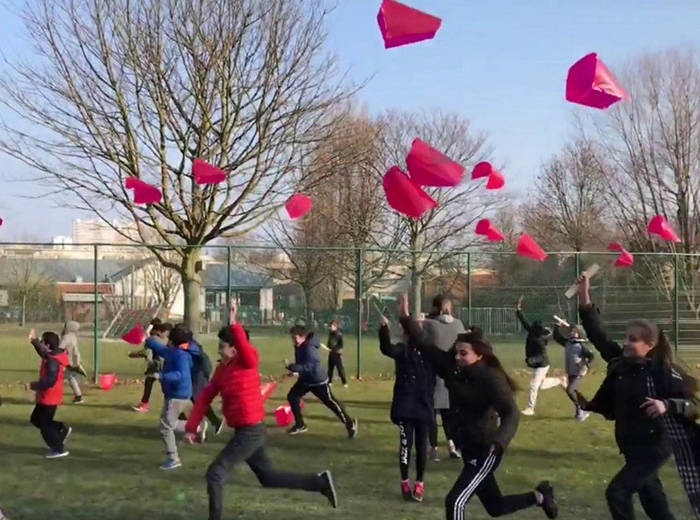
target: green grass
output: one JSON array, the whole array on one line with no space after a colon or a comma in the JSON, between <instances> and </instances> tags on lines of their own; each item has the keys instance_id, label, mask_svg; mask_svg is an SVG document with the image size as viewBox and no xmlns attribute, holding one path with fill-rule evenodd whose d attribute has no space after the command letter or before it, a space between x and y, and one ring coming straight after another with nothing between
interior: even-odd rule
<instances>
[{"instance_id":1,"label":"green grass","mask_svg":"<svg viewBox=\"0 0 700 520\"><path fill-rule=\"evenodd\" d=\"M156 388L150 414L136 414L129 409L140 397L141 385L123 384L106 393L88 386L84 406L64 405L57 416L75 427L69 443L70 458L45 461L40 434L27 423L33 405L32 396L11 382L35 378L37 359L23 336L6 334L0 347L0 372L8 383L0 387L5 403L0 409L0 508L13 520L43 519L50 514L52 520L147 518L151 520L206 519L206 497L203 475L207 466L229 437L228 431L201 446L182 446L183 467L173 472L159 471L163 448L158 433L158 412L163 398ZM237 468L227 488L226 505L229 518L257 520L262 518L372 520L384 517L407 520L444 517L442 501L462 466L459 461L430 462L426 482L426 501L422 504L405 504L398 494L397 429L387 420L393 382L370 379L334 391L360 421L360 434L353 442L346 439L344 429L323 406L310 399L306 410L309 433L291 438L270 423L270 454L277 467L305 471L333 470L341 500L339 509L333 512L321 497L298 492L262 490L248 467ZM596 416L581 424L572 420L573 408L561 389L541 392L537 417L523 417L516 437L497 473L503 492L530 490L542 478L554 482L563 518L609 518L604 501L604 488L622 463L614 444L611 425ZM100 365L125 377L141 375L144 365L124 357L128 347L114 343L104 345ZM261 353L264 373L279 374L282 360L292 354L285 337L254 339ZM663 469L662 477L678 518L688 518L688 508L672 463ZM377 375L391 373L391 363L379 356L376 343L371 338L364 342L364 372ZM522 344L500 344L499 353L524 389L527 385L527 375L521 370ZM267 405L270 410L282 403L290 380L284 380ZM591 395L602 378L598 369L584 381L583 392ZM468 518L488 519L477 499L469 504ZM514 516L525 519L544 519L542 511L536 509ZM519 404L524 406L525 392L518 393ZM560 357L553 348L552 356L557 362ZM349 349L349 362L355 349Z\"/></svg>"}]
</instances>

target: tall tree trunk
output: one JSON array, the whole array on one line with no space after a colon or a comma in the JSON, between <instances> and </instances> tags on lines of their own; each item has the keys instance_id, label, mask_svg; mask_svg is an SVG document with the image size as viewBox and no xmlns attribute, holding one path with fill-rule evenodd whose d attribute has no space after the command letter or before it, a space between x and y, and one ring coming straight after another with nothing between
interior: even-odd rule
<instances>
[{"instance_id":1,"label":"tall tree trunk","mask_svg":"<svg viewBox=\"0 0 700 520\"><path fill-rule=\"evenodd\" d=\"M314 327L312 316L311 304L312 298L312 291L310 288L303 286L302 288L304 300L304 319L307 327Z\"/></svg>"},{"instance_id":2,"label":"tall tree trunk","mask_svg":"<svg viewBox=\"0 0 700 520\"><path fill-rule=\"evenodd\" d=\"M412 271L411 278L411 285L413 308L413 315L416 316L421 312L422 308L422 276L415 271Z\"/></svg>"},{"instance_id":3,"label":"tall tree trunk","mask_svg":"<svg viewBox=\"0 0 700 520\"><path fill-rule=\"evenodd\" d=\"M23 294L22 295L21 308L20 325L21 327L25 327L26 319L26 314L27 294L25 293Z\"/></svg>"},{"instance_id":4,"label":"tall tree trunk","mask_svg":"<svg viewBox=\"0 0 700 520\"><path fill-rule=\"evenodd\" d=\"M200 328L201 312L200 308L201 290L201 278L200 273L196 272L196 264L200 257L200 250L196 248L188 248L185 252L185 257L183 258L181 275L184 298L184 322L195 334L200 332Z\"/></svg>"}]
</instances>

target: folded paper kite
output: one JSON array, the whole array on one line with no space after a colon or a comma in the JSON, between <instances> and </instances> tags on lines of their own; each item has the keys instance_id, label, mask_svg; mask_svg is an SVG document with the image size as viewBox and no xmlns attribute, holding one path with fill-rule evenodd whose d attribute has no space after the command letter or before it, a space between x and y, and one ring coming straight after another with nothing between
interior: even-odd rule
<instances>
[{"instance_id":1,"label":"folded paper kite","mask_svg":"<svg viewBox=\"0 0 700 520\"><path fill-rule=\"evenodd\" d=\"M132 177L127 177L125 180L125 189L134 189L134 204L151 204L160 202L162 199L162 194L159 189L139 179Z\"/></svg>"},{"instance_id":2,"label":"folded paper kite","mask_svg":"<svg viewBox=\"0 0 700 520\"><path fill-rule=\"evenodd\" d=\"M312 208L313 204L311 198L303 194L294 194L285 202L285 208L290 218L295 219L300 218L307 214Z\"/></svg>"},{"instance_id":3,"label":"folded paper kite","mask_svg":"<svg viewBox=\"0 0 700 520\"><path fill-rule=\"evenodd\" d=\"M410 150L406 158L406 163L409 174L412 180L421 186L440 187L452 187L458 185L464 176L465 170L461 165L430 146L420 139L414 139Z\"/></svg>"},{"instance_id":4,"label":"folded paper kite","mask_svg":"<svg viewBox=\"0 0 700 520\"><path fill-rule=\"evenodd\" d=\"M137 345L141 344L144 340L145 336L145 332L142 328L140 323L137 323L135 327L134 327L122 336L122 340L132 345Z\"/></svg>"},{"instance_id":5,"label":"folded paper kite","mask_svg":"<svg viewBox=\"0 0 700 520\"><path fill-rule=\"evenodd\" d=\"M623 247L620 243L616 242L612 242L607 246L608 250L613 251L619 251L620 255L619 256L614 264L615 267L628 267L634 264L634 260L633 255Z\"/></svg>"},{"instance_id":6,"label":"folded paper kite","mask_svg":"<svg viewBox=\"0 0 700 520\"><path fill-rule=\"evenodd\" d=\"M523 233L520 237L518 242L516 251L519 255L528 257L537 260L542 261L546 259L547 255L529 234Z\"/></svg>"},{"instance_id":7,"label":"folded paper kite","mask_svg":"<svg viewBox=\"0 0 700 520\"><path fill-rule=\"evenodd\" d=\"M487 180L486 189L491 190L497 190L502 188L505 183L503 175L497 170L492 168L492 170Z\"/></svg>"},{"instance_id":8,"label":"folded paper kite","mask_svg":"<svg viewBox=\"0 0 700 520\"><path fill-rule=\"evenodd\" d=\"M377 16L377 20L386 49L415 43L433 38L441 25L441 19L406 5L394 0L383 0Z\"/></svg>"},{"instance_id":9,"label":"folded paper kite","mask_svg":"<svg viewBox=\"0 0 700 520\"><path fill-rule=\"evenodd\" d=\"M389 206L400 213L415 219L420 218L424 213L437 206L436 201L431 198L418 184L396 166L392 166L385 174L383 178L382 183Z\"/></svg>"},{"instance_id":10,"label":"folded paper kite","mask_svg":"<svg viewBox=\"0 0 700 520\"><path fill-rule=\"evenodd\" d=\"M504 240L505 236L497 227L493 225L489 219L482 219L477 222L476 227L475 234L484 236L490 241L500 241Z\"/></svg>"},{"instance_id":11,"label":"folded paper kite","mask_svg":"<svg viewBox=\"0 0 700 520\"><path fill-rule=\"evenodd\" d=\"M681 239L676 234L667 221L662 215L655 215L650 221L648 225L648 232L651 234L655 234L664 240L674 242L681 242Z\"/></svg>"},{"instance_id":12,"label":"folded paper kite","mask_svg":"<svg viewBox=\"0 0 700 520\"><path fill-rule=\"evenodd\" d=\"M480 162L476 164L472 172L471 179L474 180L481 178L489 177L493 169L491 163L483 161L485 162Z\"/></svg>"},{"instance_id":13,"label":"folded paper kite","mask_svg":"<svg viewBox=\"0 0 700 520\"><path fill-rule=\"evenodd\" d=\"M201 159L194 159L192 169L195 183L199 185L216 184L223 182L226 178L226 173L222 170Z\"/></svg>"},{"instance_id":14,"label":"folded paper kite","mask_svg":"<svg viewBox=\"0 0 700 520\"><path fill-rule=\"evenodd\" d=\"M570 67L566 82L566 100L575 103L594 108L603 109L607 108L618 101L629 98L627 92L620 86L615 77L594 52L585 56Z\"/></svg>"}]
</instances>

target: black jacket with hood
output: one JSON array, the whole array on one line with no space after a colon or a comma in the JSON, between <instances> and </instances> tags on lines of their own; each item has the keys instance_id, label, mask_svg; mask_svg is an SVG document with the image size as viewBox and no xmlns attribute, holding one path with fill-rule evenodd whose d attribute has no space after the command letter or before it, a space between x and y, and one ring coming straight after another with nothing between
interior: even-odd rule
<instances>
[{"instance_id":1,"label":"black jacket with hood","mask_svg":"<svg viewBox=\"0 0 700 520\"><path fill-rule=\"evenodd\" d=\"M516 314L523 327L527 332L525 349L527 366L531 368L542 368L550 365L547 352L547 345L552 336L552 331L543 326L541 322L536 321L529 324L522 311L518 310Z\"/></svg>"}]
</instances>

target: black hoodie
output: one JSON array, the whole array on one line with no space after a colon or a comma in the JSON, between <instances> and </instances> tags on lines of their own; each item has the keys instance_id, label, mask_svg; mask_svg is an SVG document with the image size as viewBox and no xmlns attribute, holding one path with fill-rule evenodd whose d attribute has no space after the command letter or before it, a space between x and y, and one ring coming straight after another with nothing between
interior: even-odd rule
<instances>
[{"instance_id":1,"label":"black hoodie","mask_svg":"<svg viewBox=\"0 0 700 520\"><path fill-rule=\"evenodd\" d=\"M552 337L552 332L547 328L543 326L541 322L536 321L531 324L527 321L522 311L518 310L516 314L523 327L527 332L525 349L527 366L531 368L542 368L550 365L547 353L548 340Z\"/></svg>"}]
</instances>

